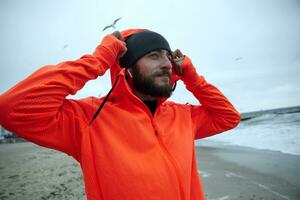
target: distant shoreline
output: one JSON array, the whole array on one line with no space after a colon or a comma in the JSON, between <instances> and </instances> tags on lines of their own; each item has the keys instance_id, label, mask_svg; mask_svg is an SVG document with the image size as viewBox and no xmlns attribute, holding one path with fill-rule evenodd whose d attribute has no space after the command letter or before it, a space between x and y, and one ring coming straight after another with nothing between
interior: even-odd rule
<instances>
[{"instance_id":1,"label":"distant shoreline","mask_svg":"<svg viewBox=\"0 0 300 200\"><path fill-rule=\"evenodd\" d=\"M241 113L241 120L243 121L251 119L255 117L257 117L266 114L283 114L296 113L300 112L300 106L295 106L291 107L279 108L274 109L264 110L248 112Z\"/></svg>"}]
</instances>

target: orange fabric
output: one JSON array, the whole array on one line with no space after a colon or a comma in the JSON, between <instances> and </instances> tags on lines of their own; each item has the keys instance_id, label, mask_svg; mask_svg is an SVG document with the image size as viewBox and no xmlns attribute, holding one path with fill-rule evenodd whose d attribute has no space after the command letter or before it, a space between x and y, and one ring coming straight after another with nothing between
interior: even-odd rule
<instances>
[{"instance_id":1,"label":"orange fabric","mask_svg":"<svg viewBox=\"0 0 300 200\"><path fill-rule=\"evenodd\" d=\"M141 100L132 94L124 76L124 70L118 66L115 55L123 48L114 38L109 37L108 41L112 42L114 48L108 49L99 44L94 54L84 56L78 60L61 63L55 66L45 66L34 73L0 96L0 124L7 129L37 144L64 152L72 156L80 163L83 173L86 193L89 200L117 200L124 199L137 200L144 199L201 200L205 198L197 170L194 143L194 139L207 137L235 127L239 123L240 117L238 113L230 103L217 88L206 82L203 76L198 76L195 71L190 73L191 78L182 78L188 88L201 103L201 105L185 105L161 100L153 117L148 109ZM104 74L108 66L114 66L111 70L120 76L118 83L111 96L92 125L88 126L90 120L103 99L91 97L79 100L66 99L67 95L74 94L83 87L86 82ZM186 57L183 65L192 66L191 60Z\"/></svg>"}]
</instances>

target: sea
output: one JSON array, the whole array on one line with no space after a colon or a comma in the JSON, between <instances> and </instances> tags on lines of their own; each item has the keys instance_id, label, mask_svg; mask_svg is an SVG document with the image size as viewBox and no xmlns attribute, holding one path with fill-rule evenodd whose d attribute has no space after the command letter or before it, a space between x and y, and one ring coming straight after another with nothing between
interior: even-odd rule
<instances>
[{"instance_id":1,"label":"sea","mask_svg":"<svg viewBox=\"0 0 300 200\"><path fill-rule=\"evenodd\" d=\"M203 140L211 141L219 143L226 145L233 145L238 146L251 147L257 149L266 150L277 151L288 154L296 155L300 155L300 107L296 107L279 109L272 110L247 113L242 114L242 120L240 124L234 129L208 138Z\"/></svg>"},{"instance_id":2,"label":"sea","mask_svg":"<svg viewBox=\"0 0 300 200\"><path fill-rule=\"evenodd\" d=\"M300 155L300 106L297 107L283 108L271 110L261 111L246 113L242 113L242 120L240 124L235 128L229 131L224 132L220 134L207 138L200 141L196 141L196 146L200 146L202 142L218 144L225 145L231 145L238 146L251 147L257 149L265 150L278 151L284 153L295 155ZM1 129L0 134L0 143L3 143L4 136L9 133L0 126Z\"/></svg>"}]
</instances>

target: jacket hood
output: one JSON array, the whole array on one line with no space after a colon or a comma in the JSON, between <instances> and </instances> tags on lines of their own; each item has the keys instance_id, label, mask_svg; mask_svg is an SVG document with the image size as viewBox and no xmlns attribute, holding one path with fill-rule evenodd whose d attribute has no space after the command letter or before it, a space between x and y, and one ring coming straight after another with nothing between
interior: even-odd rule
<instances>
[{"instance_id":1,"label":"jacket hood","mask_svg":"<svg viewBox=\"0 0 300 200\"><path fill-rule=\"evenodd\" d=\"M115 83L116 78L119 73L123 73L120 71L124 70L120 67L119 59L113 66L110 66L111 83L113 85L114 81ZM121 34L125 41L129 36L130 36L136 33L145 31L148 29L129 29L121 31Z\"/></svg>"},{"instance_id":2,"label":"jacket hood","mask_svg":"<svg viewBox=\"0 0 300 200\"><path fill-rule=\"evenodd\" d=\"M91 125L98 115L108 99L111 94L113 92L112 96L118 95L117 96L123 95L121 93L125 92L125 91L130 88L126 88L125 72L125 68L121 68L120 66L120 62L118 59L110 68L111 81L112 87L108 93L104 98L103 101L98 108L89 124L90 125ZM129 29L121 32L122 37L126 40L128 37L136 33L145 31L148 29ZM174 74L174 70L172 70L171 83L174 89L176 85L176 80L178 80L178 76ZM157 98L157 103L158 105L165 101L167 98L165 97L163 98ZM118 83L118 82L124 82L119 84ZM115 89L115 92L112 91Z\"/></svg>"}]
</instances>

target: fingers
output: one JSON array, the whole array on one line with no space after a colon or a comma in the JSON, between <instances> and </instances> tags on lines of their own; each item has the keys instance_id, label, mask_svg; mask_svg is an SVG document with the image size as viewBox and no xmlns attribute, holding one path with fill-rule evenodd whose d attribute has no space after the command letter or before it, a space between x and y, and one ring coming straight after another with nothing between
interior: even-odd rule
<instances>
[{"instance_id":1,"label":"fingers","mask_svg":"<svg viewBox=\"0 0 300 200\"><path fill-rule=\"evenodd\" d=\"M182 53L179 49L177 49L173 52L172 53L172 60L174 68L174 70L176 74L181 76L182 74L183 76L182 64L184 59L184 55Z\"/></svg>"},{"instance_id":2,"label":"fingers","mask_svg":"<svg viewBox=\"0 0 300 200\"><path fill-rule=\"evenodd\" d=\"M116 31L111 34L114 36L123 43L125 47L123 51L121 51L123 52L119 54L118 58L120 58L124 56L127 50L126 44L124 39L120 32L118 31Z\"/></svg>"},{"instance_id":3,"label":"fingers","mask_svg":"<svg viewBox=\"0 0 300 200\"><path fill-rule=\"evenodd\" d=\"M173 53L174 58L184 58L184 56L180 50L178 49L176 49Z\"/></svg>"},{"instance_id":4,"label":"fingers","mask_svg":"<svg viewBox=\"0 0 300 200\"><path fill-rule=\"evenodd\" d=\"M113 35L118 39L122 41L124 41L124 39L119 31L116 31L111 34Z\"/></svg>"},{"instance_id":5,"label":"fingers","mask_svg":"<svg viewBox=\"0 0 300 200\"><path fill-rule=\"evenodd\" d=\"M123 37L119 31L116 31L111 34L116 37L118 39L126 46L126 45L125 41Z\"/></svg>"},{"instance_id":6,"label":"fingers","mask_svg":"<svg viewBox=\"0 0 300 200\"><path fill-rule=\"evenodd\" d=\"M127 47L125 46L125 47L122 53L119 54L118 59L119 59L124 56L126 53L127 52ZM125 44L126 45L126 44Z\"/></svg>"},{"instance_id":7,"label":"fingers","mask_svg":"<svg viewBox=\"0 0 300 200\"><path fill-rule=\"evenodd\" d=\"M111 34L112 35L114 36L119 40L126 46L126 45L125 41L123 37L119 31L116 31Z\"/></svg>"},{"instance_id":8,"label":"fingers","mask_svg":"<svg viewBox=\"0 0 300 200\"><path fill-rule=\"evenodd\" d=\"M183 61L184 57L184 56L180 50L178 49L177 49L173 52L172 53L172 57L173 61L177 64L180 64L181 65Z\"/></svg>"}]
</instances>

